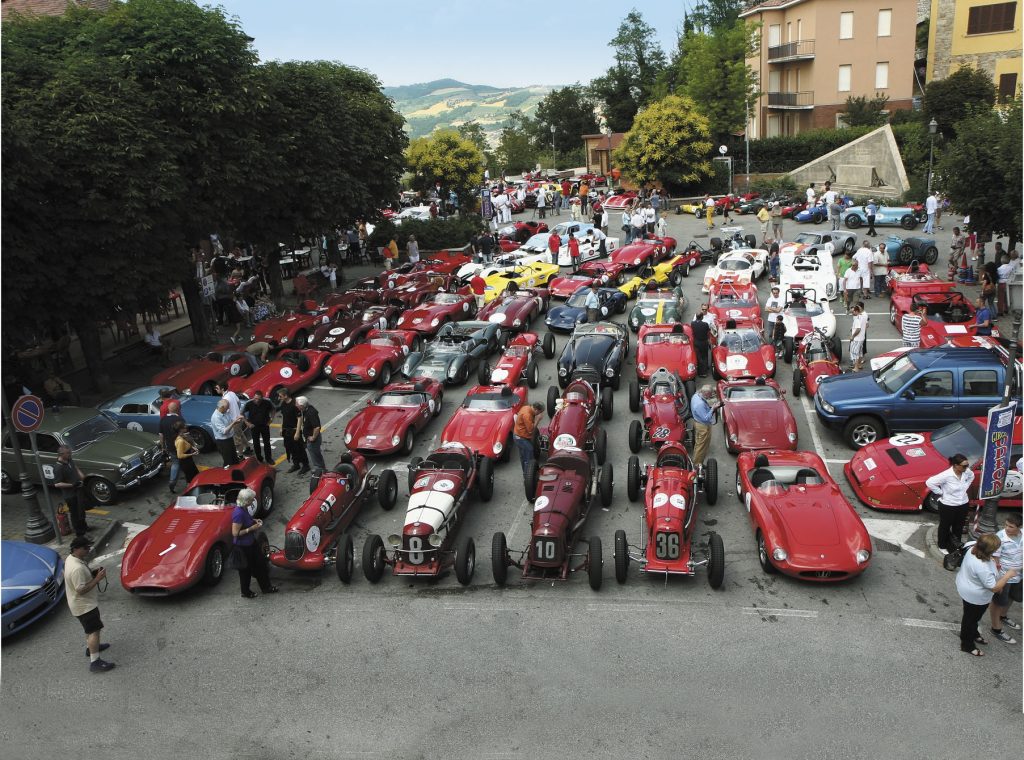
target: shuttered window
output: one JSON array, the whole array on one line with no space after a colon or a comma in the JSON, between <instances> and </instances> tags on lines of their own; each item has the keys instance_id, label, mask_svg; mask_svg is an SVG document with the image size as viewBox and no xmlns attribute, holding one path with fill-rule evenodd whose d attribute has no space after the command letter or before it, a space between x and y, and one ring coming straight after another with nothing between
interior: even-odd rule
<instances>
[{"instance_id":1,"label":"shuttered window","mask_svg":"<svg viewBox=\"0 0 1024 760\"><path fill-rule=\"evenodd\" d=\"M1017 2L1008 2L976 6L969 9L967 35L1010 31L1013 31Z\"/></svg>"}]
</instances>

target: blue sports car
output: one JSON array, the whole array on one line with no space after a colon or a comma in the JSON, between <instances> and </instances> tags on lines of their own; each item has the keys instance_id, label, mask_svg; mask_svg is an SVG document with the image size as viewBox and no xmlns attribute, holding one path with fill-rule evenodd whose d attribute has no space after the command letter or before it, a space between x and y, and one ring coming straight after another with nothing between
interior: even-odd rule
<instances>
[{"instance_id":1,"label":"blue sports car","mask_svg":"<svg viewBox=\"0 0 1024 760\"><path fill-rule=\"evenodd\" d=\"M923 264L934 265L938 260L938 248L935 240L930 238L916 237L903 238L896 235L889 235L883 242L885 243L890 265L908 265L915 260Z\"/></svg>"},{"instance_id":2,"label":"blue sports car","mask_svg":"<svg viewBox=\"0 0 1024 760\"><path fill-rule=\"evenodd\" d=\"M919 203L909 206L902 206L894 207L881 205L877 207L874 223L876 227L885 226L899 226L907 230L912 230L921 222L927 219L927 215ZM856 229L867 224L866 206L849 207L841 213L840 220L848 229Z\"/></svg>"},{"instance_id":3,"label":"blue sports car","mask_svg":"<svg viewBox=\"0 0 1024 760\"><path fill-rule=\"evenodd\" d=\"M564 305L554 307L549 309L546 319L546 325L550 330L560 332L572 332L577 324L586 322L586 310L585 303L590 290L590 286L583 286L573 293ZM624 313L628 300L628 296L617 288L598 288L597 292L601 305L601 315L602 319L613 313Z\"/></svg>"},{"instance_id":4,"label":"blue sports car","mask_svg":"<svg viewBox=\"0 0 1024 760\"><path fill-rule=\"evenodd\" d=\"M812 207L799 212L792 217L796 222L803 223L811 222L817 224L825 222L828 218L828 209L824 201L819 201L816 205ZM844 210L850 207L853 202L851 198L847 196L841 196L839 200Z\"/></svg>"},{"instance_id":5,"label":"blue sports car","mask_svg":"<svg viewBox=\"0 0 1024 760\"><path fill-rule=\"evenodd\" d=\"M101 404L98 408L117 423L119 427L156 434L159 433L161 397L159 392L166 388L175 391L174 395L181 405L180 414L188 426L191 436L201 451L212 449L214 440L211 418L220 400L220 396L178 394L172 386L157 386L140 387ZM244 404L244 397L240 397Z\"/></svg>"},{"instance_id":6,"label":"blue sports car","mask_svg":"<svg viewBox=\"0 0 1024 760\"><path fill-rule=\"evenodd\" d=\"M27 627L52 610L64 598L64 564L57 552L47 547L16 541L0 541L0 585L2 589L2 618L0 636L6 637Z\"/></svg>"}]
</instances>

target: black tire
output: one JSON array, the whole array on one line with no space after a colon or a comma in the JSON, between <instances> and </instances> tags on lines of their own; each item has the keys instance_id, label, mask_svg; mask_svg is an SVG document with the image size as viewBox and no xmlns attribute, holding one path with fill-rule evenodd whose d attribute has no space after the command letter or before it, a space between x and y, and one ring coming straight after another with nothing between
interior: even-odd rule
<instances>
[{"instance_id":1,"label":"black tire","mask_svg":"<svg viewBox=\"0 0 1024 760\"><path fill-rule=\"evenodd\" d=\"M928 496L925 499L922 504L922 511L934 514L939 513L939 502L937 497L933 494L929 492Z\"/></svg>"},{"instance_id":2,"label":"black tire","mask_svg":"<svg viewBox=\"0 0 1024 760\"><path fill-rule=\"evenodd\" d=\"M418 465L423 461L421 457L416 456L411 459L408 464L407 475L407 487L410 493L411 493L417 474Z\"/></svg>"},{"instance_id":3,"label":"black tire","mask_svg":"<svg viewBox=\"0 0 1024 760\"><path fill-rule=\"evenodd\" d=\"M674 267L670 273L669 278L669 282L673 287L677 287L680 283L682 278L682 274L679 267Z\"/></svg>"},{"instance_id":4,"label":"black tire","mask_svg":"<svg viewBox=\"0 0 1024 760\"><path fill-rule=\"evenodd\" d=\"M845 252L850 252L851 254L854 250L856 245L856 239L853 237L849 237L846 241L843 247Z\"/></svg>"},{"instance_id":5,"label":"black tire","mask_svg":"<svg viewBox=\"0 0 1024 760\"><path fill-rule=\"evenodd\" d=\"M410 455L415 445L415 435L413 430L410 426L407 430L404 437L402 449L402 453L406 456Z\"/></svg>"},{"instance_id":6,"label":"black tire","mask_svg":"<svg viewBox=\"0 0 1024 760\"><path fill-rule=\"evenodd\" d=\"M189 433L197 448L201 452L211 451L214 447L213 439L200 427L189 427Z\"/></svg>"},{"instance_id":7,"label":"black tire","mask_svg":"<svg viewBox=\"0 0 1024 760\"><path fill-rule=\"evenodd\" d=\"M715 505L718 498L718 466L716 458L709 458L704 464L704 491L706 500L709 505Z\"/></svg>"},{"instance_id":8,"label":"black tire","mask_svg":"<svg viewBox=\"0 0 1024 760\"><path fill-rule=\"evenodd\" d=\"M722 249L722 240L717 237L710 237L710 243L711 249L716 251Z\"/></svg>"},{"instance_id":9,"label":"black tire","mask_svg":"<svg viewBox=\"0 0 1024 760\"><path fill-rule=\"evenodd\" d=\"M772 562L768 552L766 543L760 530L758 530L756 536L759 563L763 571L767 574L775 574L777 571Z\"/></svg>"},{"instance_id":10,"label":"black tire","mask_svg":"<svg viewBox=\"0 0 1024 760\"><path fill-rule=\"evenodd\" d=\"M261 486L259 491L257 505L258 505L255 517L261 519L267 516L272 511L274 500L274 493L273 484L269 482L264 482Z\"/></svg>"},{"instance_id":11,"label":"black tire","mask_svg":"<svg viewBox=\"0 0 1024 760\"><path fill-rule=\"evenodd\" d=\"M531 503L535 502L538 481L539 467L538 463L534 458L528 462L524 475L524 489L527 500Z\"/></svg>"},{"instance_id":12,"label":"black tire","mask_svg":"<svg viewBox=\"0 0 1024 760\"><path fill-rule=\"evenodd\" d=\"M587 555L588 572L588 580L591 588L596 591L600 589L602 584L603 557L601 539L597 536L592 536L589 541L589 547Z\"/></svg>"},{"instance_id":13,"label":"black tire","mask_svg":"<svg viewBox=\"0 0 1024 760\"><path fill-rule=\"evenodd\" d=\"M503 444L502 450L497 460L502 463L506 463L510 461L511 453L514 443L513 438L513 434L510 432L506 440Z\"/></svg>"},{"instance_id":14,"label":"black tire","mask_svg":"<svg viewBox=\"0 0 1024 760\"><path fill-rule=\"evenodd\" d=\"M613 413L613 395L609 392L605 392L601 394L601 402L602 418L606 421L611 420Z\"/></svg>"},{"instance_id":15,"label":"black tire","mask_svg":"<svg viewBox=\"0 0 1024 760\"><path fill-rule=\"evenodd\" d=\"M682 277L686 278L690 275L691 264L689 259L681 266L682 272Z\"/></svg>"},{"instance_id":16,"label":"black tire","mask_svg":"<svg viewBox=\"0 0 1024 760\"><path fill-rule=\"evenodd\" d=\"M800 396L801 389L803 378L802 370L795 368L793 373L792 392L794 398L799 398Z\"/></svg>"},{"instance_id":17,"label":"black tire","mask_svg":"<svg viewBox=\"0 0 1024 760\"><path fill-rule=\"evenodd\" d=\"M469 585L472 580L475 570L475 544L471 536L468 535L460 538L457 546L454 567L456 578L459 583L464 586Z\"/></svg>"},{"instance_id":18,"label":"black tire","mask_svg":"<svg viewBox=\"0 0 1024 760\"><path fill-rule=\"evenodd\" d=\"M595 453L598 465L604 465L607 454L607 431L603 428L598 428L595 439Z\"/></svg>"},{"instance_id":19,"label":"black tire","mask_svg":"<svg viewBox=\"0 0 1024 760\"><path fill-rule=\"evenodd\" d=\"M293 346L295 350L305 349L308 337L306 330L299 330L296 334Z\"/></svg>"},{"instance_id":20,"label":"black tire","mask_svg":"<svg viewBox=\"0 0 1024 760\"><path fill-rule=\"evenodd\" d=\"M527 373L527 384L529 388L534 389L539 385L540 376L539 373L539 365L535 360L531 360L527 368L526 375Z\"/></svg>"},{"instance_id":21,"label":"black tire","mask_svg":"<svg viewBox=\"0 0 1024 760\"><path fill-rule=\"evenodd\" d=\"M483 502L489 502L493 496L494 478L494 461L484 456L479 462L477 475L478 479L478 488L480 497Z\"/></svg>"},{"instance_id":22,"label":"black tire","mask_svg":"<svg viewBox=\"0 0 1024 760\"><path fill-rule=\"evenodd\" d=\"M929 246L926 250L924 254L924 262L928 265L933 265L937 262L938 258L938 249L934 246Z\"/></svg>"},{"instance_id":23,"label":"black tire","mask_svg":"<svg viewBox=\"0 0 1024 760\"><path fill-rule=\"evenodd\" d=\"M842 362L842 342L838 335L834 335L830 340L830 347L835 355L838 362Z\"/></svg>"},{"instance_id":24,"label":"black tire","mask_svg":"<svg viewBox=\"0 0 1024 760\"><path fill-rule=\"evenodd\" d=\"M636 413L640 411L640 402L641 394L639 382L635 380L631 380L629 387L629 406L631 412Z\"/></svg>"},{"instance_id":25,"label":"black tire","mask_svg":"<svg viewBox=\"0 0 1024 760\"><path fill-rule=\"evenodd\" d=\"M547 411L549 419L555 415L556 411L556 402L560 396L559 389L555 386L549 386L547 394Z\"/></svg>"},{"instance_id":26,"label":"black tire","mask_svg":"<svg viewBox=\"0 0 1024 760\"><path fill-rule=\"evenodd\" d=\"M507 542L504 532L495 532L492 538L491 558L492 576L497 586L504 586L507 580L508 569L507 556Z\"/></svg>"},{"instance_id":27,"label":"black tire","mask_svg":"<svg viewBox=\"0 0 1024 760\"><path fill-rule=\"evenodd\" d=\"M719 534L712 532L709 538L709 555L707 568L708 572L708 582L712 589L720 589L724 580L724 542Z\"/></svg>"},{"instance_id":28,"label":"black tire","mask_svg":"<svg viewBox=\"0 0 1024 760\"><path fill-rule=\"evenodd\" d=\"M693 397L696 392L696 384L694 380L688 380L684 382L684 388L686 395L687 404L689 405L690 401Z\"/></svg>"},{"instance_id":29,"label":"black tire","mask_svg":"<svg viewBox=\"0 0 1024 760\"><path fill-rule=\"evenodd\" d=\"M385 362L382 366L376 382L378 388L383 388L390 383L392 372L391 366Z\"/></svg>"},{"instance_id":30,"label":"black tire","mask_svg":"<svg viewBox=\"0 0 1024 760\"><path fill-rule=\"evenodd\" d=\"M627 463L627 496L631 502L636 502L639 496L640 490L640 467L639 458L635 455L629 457Z\"/></svg>"},{"instance_id":31,"label":"black tire","mask_svg":"<svg viewBox=\"0 0 1024 760\"><path fill-rule=\"evenodd\" d=\"M889 310L889 315L890 323L895 326L896 322L897 310L895 304L891 303Z\"/></svg>"},{"instance_id":32,"label":"black tire","mask_svg":"<svg viewBox=\"0 0 1024 760\"><path fill-rule=\"evenodd\" d=\"M847 423L844 429L843 436L850 448L858 449L877 441L885 435L884 425L876 418L864 414L853 418Z\"/></svg>"},{"instance_id":33,"label":"black tire","mask_svg":"<svg viewBox=\"0 0 1024 760\"><path fill-rule=\"evenodd\" d=\"M634 419L630 423L628 434L628 443L630 450L633 454L637 454L641 450L643 442L643 424L638 420Z\"/></svg>"},{"instance_id":34,"label":"black tire","mask_svg":"<svg viewBox=\"0 0 1024 760\"><path fill-rule=\"evenodd\" d=\"M337 575L340 581L346 585L351 582L354 572L354 548L352 539L350 534L346 533L339 538L337 543L335 568Z\"/></svg>"},{"instance_id":35,"label":"black tire","mask_svg":"<svg viewBox=\"0 0 1024 760\"><path fill-rule=\"evenodd\" d=\"M489 385L490 383L491 372L487 362L481 361L478 366L477 379L479 385Z\"/></svg>"},{"instance_id":36,"label":"black tire","mask_svg":"<svg viewBox=\"0 0 1024 760\"><path fill-rule=\"evenodd\" d=\"M628 545L625 532L624 530L616 530L614 540L614 550L615 572L616 581L620 584L624 584L627 578L630 559L628 552Z\"/></svg>"},{"instance_id":37,"label":"black tire","mask_svg":"<svg viewBox=\"0 0 1024 760\"><path fill-rule=\"evenodd\" d=\"M787 364L792 364L794 352L794 339L789 336L783 337L783 355L784 359Z\"/></svg>"},{"instance_id":38,"label":"black tire","mask_svg":"<svg viewBox=\"0 0 1024 760\"><path fill-rule=\"evenodd\" d=\"M756 236L749 234L745 236L744 241L748 248L757 248L757 243Z\"/></svg>"},{"instance_id":39,"label":"black tire","mask_svg":"<svg viewBox=\"0 0 1024 760\"><path fill-rule=\"evenodd\" d=\"M86 490L90 498L100 505L108 505L115 502L117 492L113 485L107 479L100 477L91 477L86 480L85 484Z\"/></svg>"},{"instance_id":40,"label":"black tire","mask_svg":"<svg viewBox=\"0 0 1024 760\"><path fill-rule=\"evenodd\" d=\"M384 543L382 538L378 535L371 535L364 544L362 555L362 567L365 578L372 583L378 583L383 576L386 567Z\"/></svg>"},{"instance_id":41,"label":"black tire","mask_svg":"<svg viewBox=\"0 0 1024 760\"><path fill-rule=\"evenodd\" d=\"M602 506L607 507L611 506L613 495L613 468L611 463L602 466L598 484Z\"/></svg>"},{"instance_id":42,"label":"black tire","mask_svg":"<svg viewBox=\"0 0 1024 760\"><path fill-rule=\"evenodd\" d=\"M7 494L15 493L20 487L20 482L12 478L7 471L2 471L0 474L0 492Z\"/></svg>"},{"instance_id":43,"label":"black tire","mask_svg":"<svg viewBox=\"0 0 1024 760\"><path fill-rule=\"evenodd\" d=\"M384 469L380 475L377 484L377 496L378 502L382 509L389 512L396 504L398 491L397 478L396 473L390 469Z\"/></svg>"},{"instance_id":44,"label":"black tire","mask_svg":"<svg viewBox=\"0 0 1024 760\"><path fill-rule=\"evenodd\" d=\"M850 229L856 229L860 227L863 223L859 216L854 214L850 214L846 216L845 222L846 226Z\"/></svg>"},{"instance_id":45,"label":"black tire","mask_svg":"<svg viewBox=\"0 0 1024 760\"><path fill-rule=\"evenodd\" d=\"M907 214L902 217L900 222L900 226L904 229L908 230L912 230L916 228L918 221L912 214Z\"/></svg>"},{"instance_id":46,"label":"black tire","mask_svg":"<svg viewBox=\"0 0 1024 760\"><path fill-rule=\"evenodd\" d=\"M618 391L620 387L621 379L621 374L616 374L610 379L609 386L613 391Z\"/></svg>"},{"instance_id":47,"label":"black tire","mask_svg":"<svg viewBox=\"0 0 1024 760\"><path fill-rule=\"evenodd\" d=\"M223 545L219 543L213 546L209 551L204 562L204 573L201 581L203 585L209 587L216 586L223 577L225 561L225 549Z\"/></svg>"},{"instance_id":48,"label":"black tire","mask_svg":"<svg viewBox=\"0 0 1024 760\"><path fill-rule=\"evenodd\" d=\"M898 254L898 260L901 265L909 265L913 259L915 252L913 247L909 244L905 244L900 247Z\"/></svg>"},{"instance_id":49,"label":"black tire","mask_svg":"<svg viewBox=\"0 0 1024 760\"><path fill-rule=\"evenodd\" d=\"M554 357L556 346L556 340L554 334L550 332L547 332L542 341L542 348L545 358L550 359Z\"/></svg>"},{"instance_id":50,"label":"black tire","mask_svg":"<svg viewBox=\"0 0 1024 760\"><path fill-rule=\"evenodd\" d=\"M735 487L737 498L741 501L743 501L743 493L741 476L739 467L737 465L737 469L735 479Z\"/></svg>"}]
</instances>

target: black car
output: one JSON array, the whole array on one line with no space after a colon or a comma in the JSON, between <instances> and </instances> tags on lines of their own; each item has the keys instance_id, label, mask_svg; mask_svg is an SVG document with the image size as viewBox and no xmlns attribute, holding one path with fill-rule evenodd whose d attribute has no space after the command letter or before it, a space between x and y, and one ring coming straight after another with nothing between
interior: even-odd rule
<instances>
[{"instance_id":1,"label":"black car","mask_svg":"<svg viewBox=\"0 0 1024 760\"><path fill-rule=\"evenodd\" d=\"M427 343L422 351L411 352L406 358L401 371L406 378L430 378L448 385L461 385L474 373L478 372L481 364L485 362L490 352L486 340L480 340L472 336L447 334L443 336L439 334L435 340Z\"/></svg>"},{"instance_id":2,"label":"black car","mask_svg":"<svg viewBox=\"0 0 1024 760\"><path fill-rule=\"evenodd\" d=\"M485 355L489 355L502 349L508 340L509 331L503 328L499 324L481 320L464 320L457 322L453 322L443 325L437 335L437 339L469 339L475 343L485 345L487 350Z\"/></svg>"},{"instance_id":3,"label":"black car","mask_svg":"<svg viewBox=\"0 0 1024 760\"><path fill-rule=\"evenodd\" d=\"M610 322L582 323L575 328L570 339L565 345L558 361L558 383L564 389L573 378L584 379L596 387L609 386L615 391L619 388L621 376L629 349L629 335L625 326Z\"/></svg>"}]
</instances>

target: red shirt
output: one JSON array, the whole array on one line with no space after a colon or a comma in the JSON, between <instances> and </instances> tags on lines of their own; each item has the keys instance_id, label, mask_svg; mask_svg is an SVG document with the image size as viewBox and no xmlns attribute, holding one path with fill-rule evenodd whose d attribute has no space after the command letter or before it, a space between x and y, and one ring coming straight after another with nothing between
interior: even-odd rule
<instances>
[{"instance_id":1,"label":"red shirt","mask_svg":"<svg viewBox=\"0 0 1024 760\"><path fill-rule=\"evenodd\" d=\"M486 283L484 279L478 275L477 275L470 279L470 285L472 292L476 295L483 295L485 292Z\"/></svg>"},{"instance_id":2,"label":"red shirt","mask_svg":"<svg viewBox=\"0 0 1024 760\"><path fill-rule=\"evenodd\" d=\"M579 258L580 256L579 245L578 240L574 237L570 235L568 245L570 256L573 258Z\"/></svg>"},{"instance_id":3,"label":"red shirt","mask_svg":"<svg viewBox=\"0 0 1024 760\"><path fill-rule=\"evenodd\" d=\"M548 245L549 249L553 254L557 254L560 248L561 242L559 234L553 232L549 238Z\"/></svg>"},{"instance_id":4,"label":"red shirt","mask_svg":"<svg viewBox=\"0 0 1024 760\"><path fill-rule=\"evenodd\" d=\"M571 184L568 180L564 180L561 184L561 190L563 196L568 197L571 191Z\"/></svg>"},{"instance_id":5,"label":"red shirt","mask_svg":"<svg viewBox=\"0 0 1024 760\"><path fill-rule=\"evenodd\" d=\"M159 414L161 418L165 417L168 413L168 409L170 405L176 399L169 397L161 402Z\"/></svg>"}]
</instances>

